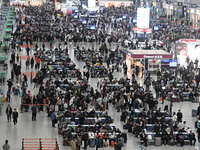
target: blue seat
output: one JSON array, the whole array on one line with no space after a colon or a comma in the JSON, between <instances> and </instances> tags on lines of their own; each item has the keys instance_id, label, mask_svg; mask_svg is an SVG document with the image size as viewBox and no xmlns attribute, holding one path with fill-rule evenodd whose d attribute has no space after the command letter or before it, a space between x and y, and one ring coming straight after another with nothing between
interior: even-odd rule
<instances>
[{"instance_id":1,"label":"blue seat","mask_svg":"<svg viewBox=\"0 0 200 150\"><path fill-rule=\"evenodd\" d=\"M62 56L61 59L62 60L66 60L67 57L66 56Z\"/></svg>"},{"instance_id":2,"label":"blue seat","mask_svg":"<svg viewBox=\"0 0 200 150\"><path fill-rule=\"evenodd\" d=\"M67 77L71 77L71 73L72 75L71 71L72 70L67 70Z\"/></svg>"},{"instance_id":3,"label":"blue seat","mask_svg":"<svg viewBox=\"0 0 200 150\"><path fill-rule=\"evenodd\" d=\"M60 58L59 56L55 56L55 60L57 61L61 59Z\"/></svg>"},{"instance_id":4,"label":"blue seat","mask_svg":"<svg viewBox=\"0 0 200 150\"><path fill-rule=\"evenodd\" d=\"M153 125L151 124L147 124L146 129L148 130L146 131L152 132L153 130Z\"/></svg>"}]
</instances>

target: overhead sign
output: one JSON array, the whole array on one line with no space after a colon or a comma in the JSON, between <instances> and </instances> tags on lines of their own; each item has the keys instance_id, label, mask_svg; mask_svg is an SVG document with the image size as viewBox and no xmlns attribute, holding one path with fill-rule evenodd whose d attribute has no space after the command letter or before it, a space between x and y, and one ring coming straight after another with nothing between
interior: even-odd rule
<instances>
[{"instance_id":1,"label":"overhead sign","mask_svg":"<svg viewBox=\"0 0 200 150\"><path fill-rule=\"evenodd\" d=\"M150 9L148 8L138 8L137 11L137 28L139 28L144 29L149 28L149 23L150 13Z\"/></svg>"},{"instance_id":2,"label":"overhead sign","mask_svg":"<svg viewBox=\"0 0 200 150\"><path fill-rule=\"evenodd\" d=\"M95 8L96 6L96 0L88 0L88 8Z\"/></svg>"},{"instance_id":3,"label":"overhead sign","mask_svg":"<svg viewBox=\"0 0 200 150\"><path fill-rule=\"evenodd\" d=\"M170 54L165 54L167 55L159 54L155 54L157 55L153 54L147 54L149 55L141 54L132 54L128 52L127 54L133 58L144 59L171 59L174 57Z\"/></svg>"},{"instance_id":4,"label":"overhead sign","mask_svg":"<svg viewBox=\"0 0 200 150\"><path fill-rule=\"evenodd\" d=\"M152 32L152 28L145 29L137 28L133 28L132 30L136 32Z\"/></svg>"}]
</instances>

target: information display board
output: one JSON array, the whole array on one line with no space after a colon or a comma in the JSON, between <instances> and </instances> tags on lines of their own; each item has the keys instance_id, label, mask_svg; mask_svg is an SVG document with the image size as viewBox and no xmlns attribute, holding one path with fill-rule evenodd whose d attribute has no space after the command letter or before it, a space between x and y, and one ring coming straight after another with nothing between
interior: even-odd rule
<instances>
[{"instance_id":1,"label":"information display board","mask_svg":"<svg viewBox=\"0 0 200 150\"><path fill-rule=\"evenodd\" d=\"M141 29L149 28L149 24L150 14L150 9L148 8L138 8L137 11L137 28L143 28Z\"/></svg>"}]
</instances>

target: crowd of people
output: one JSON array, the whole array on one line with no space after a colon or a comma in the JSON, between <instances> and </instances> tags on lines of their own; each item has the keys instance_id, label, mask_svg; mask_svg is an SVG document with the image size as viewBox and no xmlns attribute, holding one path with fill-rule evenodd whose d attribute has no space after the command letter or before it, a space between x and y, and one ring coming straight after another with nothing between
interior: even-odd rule
<instances>
[{"instance_id":1,"label":"crowd of people","mask_svg":"<svg viewBox=\"0 0 200 150\"><path fill-rule=\"evenodd\" d=\"M114 146L116 150L121 150L126 138L124 133L114 127L109 127L113 121L105 111L108 107L110 102L116 108L117 112L122 112L121 121L124 121L128 132L133 132L136 137L140 137L143 145L147 146L147 124L153 124L153 130L156 134L156 137L161 137L163 144L175 144L175 140L182 146L184 146L184 141L183 134L187 129L186 122L182 120L181 111L177 113L172 111L173 106L172 102L174 98L178 101L184 101L184 92L188 92L188 101L196 101L198 98L199 72L192 68L179 67L175 70L157 70L157 79L152 79L151 75L147 70L143 68L141 78L144 78L144 84L140 85L138 81L139 72L136 67L132 68L131 77L128 76L125 53L126 50L120 48L118 43L115 49L111 46L113 42L122 43L125 39L132 40L136 39L136 43L131 43L132 47L138 48L137 37L130 31L135 25L128 19L122 19L122 15L133 15L131 8L115 7L106 8L103 10L95 12L96 17L91 17L86 10L80 8L78 13L67 14L55 9L54 3L45 3L39 7L28 5L18 6L15 19L16 25L16 29L13 35L11 61L12 65L11 78L7 81L8 89L7 95L8 99L12 91L22 96L22 110L28 111L31 105L32 117L33 122L37 120L37 112L47 108L47 114L51 119L53 128L58 121L59 133L63 134L63 145L72 145L72 149L80 148L84 140L84 150L88 145L92 148L95 144L97 149L109 145ZM163 41L170 52L172 43L180 38L196 38L196 32L186 27L185 23L176 24L169 20L166 21L152 18L150 24L152 27L158 25L163 26L163 29L159 31L153 31L146 41L146 46L152 40L159 40ZM38 69L35 77L30 79L35 88L39 89L37 94L32 95L31 91L27 91L28 84L28 77L24 73L20 78L21 68L18 45L27 45L26 50L28 58L25 63L27 70L30 66ZM79 61L84 61L83 73L76 65L69 56L69 52L73 51L73 46L75 57ZM8 106L6 111L9 122L12 114L15 125L17 122L18 115ZM164 114L158 106L159 98L164 104L164 100L171 100L170 105L165 105ZM92 88L88 82L90 77L99 78L97 85L97 89ZM195 145L196 139L194 133L191 132L187 135L191 145ZM87 21L86 25L79 22L79 19L73 18L74 14ZM122 78L118 79L114 76L114 72L122 72ZM28 45L34 46L34 57L30 53L30 48ZM88 112L88 106L94 106L95 110ZM95 121L86 121L87 117L92 117ZM88 43L93 48L85 48ZM96 115L97 110L103 113L99 115ZM90 129L83 125L92 125ZM88 26L95 26L95 29L88 28ZM19 85L19 81L22 77L22 83ZM99 118L105 117L104 122ZM42 43L41 48L37 43ZM12 82L16 79L16 85ZM157 47L154 42L152 46ZM77 128L69 127L71 125ZM67 121L64 119L71 118ZM139 110L138 114L135 110ZM183 30L187 32L180 32ZM57 47L56 42L59 43Z\"/></svg>"}]
</instances>

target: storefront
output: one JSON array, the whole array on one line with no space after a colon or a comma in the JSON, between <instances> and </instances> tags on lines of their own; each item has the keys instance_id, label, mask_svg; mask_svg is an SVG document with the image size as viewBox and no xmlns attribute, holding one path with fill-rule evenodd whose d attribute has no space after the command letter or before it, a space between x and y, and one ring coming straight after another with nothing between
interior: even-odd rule
<instances>
[{"instance_id":1,"label":"storefront","mask_svg":"<svg viewBox=\"0 0 200 150\"><path fill-rule=\"evenodd\" d=\"M29 4L33 6L40 6L41 4L46 2L46 0L11 0L10 3L12 5L16 4L20 4L29 5Z\"/></svg>"},{"instance_id":2,"label":"storefront","mask_svg":"<svg viewBox=\"0 0 200 150\"><path fill-rule=\"evenodd\" d=\"M128 50L126 56L126 63L128 67L128 72L131 73L132 73L132 67L135 66L139 66L141 71L142 66L143 67L145 68L153 74L157 72L158 69L161 69L162 64L162 60L169 60L173 59L173 55L165 51L161 50Z\"/></svg>"},{"instance_id":3,"label":"storefront","mask_svg":"<svg viewBox=\"0 0 200 150\"><path fill-rule=\"evenodd\" d=\"M107 0L99 0L99 6L105 7L109 7L113 6L117 7L126 6L124 7L131 6L132 6L133 2L134 1L126 0L128 1L123 1L119 0L121 1L115 0L116 1L112 0L111 1Z\"/></svg>"},{"instance_id":4,"label":"storefront","mask_svg":"<svg viewBox=\"0 0 200 150\"><path fill-rule=\"evenodd\" d=\"M197 58L200 62L199 55L200 57L200 40L192 39L180 39L180 40L176 42L175 46L175 50L178 62L181 66L187 66L188 64L186 62L186 58L189 57L190 59L190 61L194 62Z\"/></svg>"}]
</instances>

